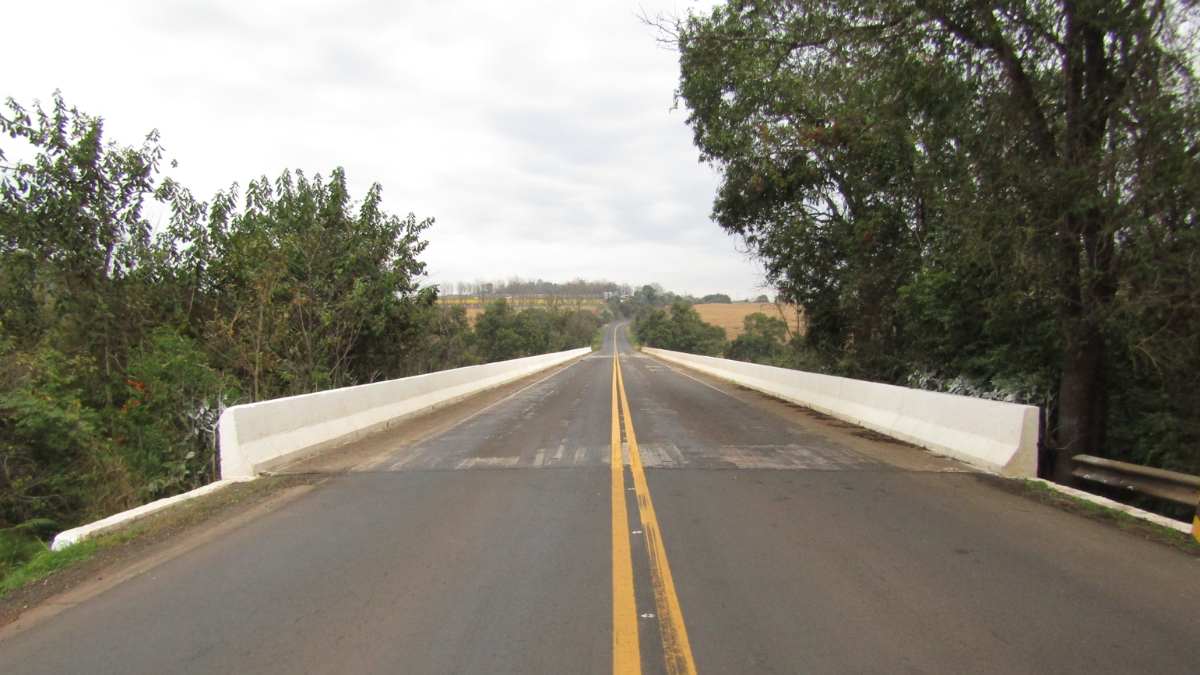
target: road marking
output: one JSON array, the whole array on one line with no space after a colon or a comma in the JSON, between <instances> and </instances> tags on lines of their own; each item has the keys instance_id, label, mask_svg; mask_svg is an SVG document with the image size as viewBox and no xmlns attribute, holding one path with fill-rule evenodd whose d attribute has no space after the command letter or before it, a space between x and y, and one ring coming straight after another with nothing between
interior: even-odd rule
<instances>
[{"instance_id":1,"label":"road marking","mask_svg":"<svg viewBox=\"0 0 1200 675\"><path fill-rule=\"evenodd\" d=\"M612 655L614 675L639 675L641 671L640 649L633 575L631 548L628 531L628 516L624 485L624 467L619 423L617 362L614 356L612 375L611 449L612 573L613 615L612 620Z\"/></svg>"},{"instance_id":2,"label":"road marking","mask_svg":"<svg viewBox=\"0 0 1200 675\"><path fill-rule=\"evenodd\" d=\"M666 668L668 675L695 675L696 669L681 609L648 486L638 447L630 409L619 362L614 353L616 383L619 391L621 408L624 412L624 429L630 457L631 470L638 499L639 511L650 560L651 577L659 621L660 632Z\"/></svg>"}]
</instances>

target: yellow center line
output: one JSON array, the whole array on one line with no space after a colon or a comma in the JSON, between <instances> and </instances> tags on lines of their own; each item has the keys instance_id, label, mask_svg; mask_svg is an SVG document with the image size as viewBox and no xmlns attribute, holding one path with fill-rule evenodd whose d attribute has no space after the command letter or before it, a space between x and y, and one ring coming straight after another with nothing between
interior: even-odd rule
<instances>
[{"instance_id":1,"label":"yellow center line","mask_svg":"<svg viewBox=\"0 0 1200 675\"><path fill-rule=\"evenodd\" d=\"M666 669L670 675L695 675L696 668L668 560L641 459L633 426L631 410L629 406L618 359L614 353L616 385L619 391L621 408L624 412L624 424L629 451L631 468L638 502L640 517L649 555L652 581L658 616ZM616 534L614 529L614 552Z\"/></svg>"},{"instance_id":2,"label":"yellow center line","mask_svg":"<svg viewBox=\"0 0 1200 675\"><path fill-rule=\"evenodd\" d=\"M613 600L612 635L613 675L641 674L640 652L627 507L624 486L624 476L618 406L617 361L614 354L612 374L611 445L612 561L612 594Z\"/></svg>"}]
</instances>

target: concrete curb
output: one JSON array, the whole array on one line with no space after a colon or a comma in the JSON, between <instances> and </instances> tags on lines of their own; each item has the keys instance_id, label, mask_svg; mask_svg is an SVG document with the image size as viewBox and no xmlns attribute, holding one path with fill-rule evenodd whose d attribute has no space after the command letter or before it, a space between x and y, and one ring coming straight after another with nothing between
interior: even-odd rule
<instances>
[{"instance_id":1,"label":"concrete curb","mask_svg":"<svg viewBox=\"0 0 1200 675\"><path fill-rule=\"evenodd\" d=\"M1191 533L1191 525L1187 523L1163 516L1097 495L1042 479L1037 478L1028 480L1048 487L1058 492L1109 508L1152 523L1187 534Z\"/></svg>"},{"instance_id":2,"label":"concrete curb","mask_svg":"<svg viewBox=\"0 0 1200 675\"><path fill-rule=\"evenodd\" d=\"M180 503L218 491L233 484L253 480L253 478L243 478L239 479L222 479L185 493L161 499L112 515L97 521L61 532L54 537L50 549L58 551L84 540L103 534Z\"/></svg>"}]
</instances>

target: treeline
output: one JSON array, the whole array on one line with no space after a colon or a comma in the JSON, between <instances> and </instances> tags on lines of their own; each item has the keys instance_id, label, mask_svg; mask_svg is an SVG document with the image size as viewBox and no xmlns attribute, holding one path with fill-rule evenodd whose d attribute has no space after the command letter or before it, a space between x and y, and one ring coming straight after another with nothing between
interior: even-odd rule
<instances>
[{"instance_id":1,"label":"treeline","mask_svg":"<svg viewBox=\"0 0 1200 675\"><path fill-rule=\"evenodd\" d=\"M631 312L633 320L631 326L635 338L641 345L671 350L733 359L783 367L810 368L812 364L801 360L803 345L799 336L790 337L788 326L784 320L757 311L743 318L743 332L730 342L723 328L704 322L697 311L688 300L675 294L638 295L637 302L624 305L625 312Z\"/></svg>"},{"instance_id":2,"label":"treeline","mask_svg":"<svg viewBox=\"0 0 1200 675\"><path fill-rule=\"evenodd\" d=\"M611 298L608 303L613 314L631 318L636 317L640 311L646 308L670 306L678 301L688 305L713 303L728 304L734 302L728 294L711 294L699 297L688 294L680 294L667 290L659 283L642 285L631 293L624 293L617 297ZM765 295L760 295L755 298L745 300L749 302L767 303L772 301Z\"/></svg>"},{"instance_id":3,"label":"treeline","mask_svg":"<svg viewBox=\"0 0 1200 675\"><path fill-rule=\"evenodd\" d=\"M496 296L522 296L545 295L569 298L574 297L593 298L591 297L627 296L632 293L632 286L603 280L597 281L577 279L566 282L556 282L539 279L529 280L514 277L503 281L490 281L456 282L447 286L446 292L452 291L457 295L481 297Z\"/></svg>"},{"instance_id":4,"label":"treeline","mask_svg":"<svg viewBox=\"0 0 1200 675\"><path fill-rule=\"evenodd\" d=\"M490 303L476 320L469 351L484 361L497 361L582 347L592 344L602 326L611 317L605 312L598 314L590 311L529 308L516 311L504 299ZM453 315L458 316L463 310L454 307Z\"/></svg>"},{"instance_id":5,"label":"treeline","mask_svg":"<svg viewBox=\"0 0 1200 675\"><path fill-rule=\"evenodd\" d=\"M502 302L488 307L473 329L462 308L439 307L436 287L421 287L423 234L433 221L386 212L379 184L353 198L340 168L325 177L293 171L229 187L205 202L159 172L163 156L156 133L134 148L105 141L101 119L70 108L56 94L51 106L26 109L9 99L0 122L0 356L0 531L21 524L44 535L105 514L208 483L216 476L214 425L222 409L229 405L591 344L601 319L590 313L536 310L515 313ZM162 222L153 227L147 211L166 205Z\"/></svg>"},{"instance_id":6,"label":"treeline","mask_svg":"<svg viewBox=\"0 0 1200 675\"><path fill-rule=\"evenodd\" d=\"M1195 79L1196 45L1188 31L1200 18L1195 3L1020 2L980 12L973 3L832 2L789 4L740 0L661 26L680 49L681 71L679 91L701 157L722 173L712 217L760 258L784 299L802 306L809 329L796 357L826 372L1033 403L1049 411L1047 441L1060 449L1053 467L1058 478L1069 480L1070 456L1085 452L1200 474L1200 249L1200 90Z\"/></svg>"}]
</instances>

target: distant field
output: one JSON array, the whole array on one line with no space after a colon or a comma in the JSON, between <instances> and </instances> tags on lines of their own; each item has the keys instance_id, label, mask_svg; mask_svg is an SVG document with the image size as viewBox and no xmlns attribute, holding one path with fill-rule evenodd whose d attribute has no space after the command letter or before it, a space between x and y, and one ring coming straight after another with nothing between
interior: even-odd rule
<instances>
[{"instance_id":1,"label":"distant field","mask_svg":"<svg viewBox=\"0 0 1200 675\"><path fill-rule=\"evenodd\" d=\"M792 332L804 332L804 322L798 307L790 305L776 305L772 303L709 303L693 305L704 321L724 328L729 339L733 340L743 332L743 318L758 311L770 316L784 319Z\"/></svg>"}]
</instances>

